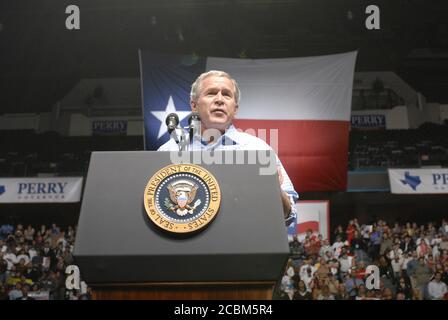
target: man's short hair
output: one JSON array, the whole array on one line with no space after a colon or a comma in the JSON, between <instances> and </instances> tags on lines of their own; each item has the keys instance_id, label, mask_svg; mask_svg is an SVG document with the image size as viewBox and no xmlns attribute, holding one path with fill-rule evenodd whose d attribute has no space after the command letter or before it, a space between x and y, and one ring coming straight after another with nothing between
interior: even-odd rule
<instances>
[{"instance_id":1,"label":"man's short hair","mask_svg":"<svg viewBox=\"0 0 448 320\"><path fill-rule=\"evenodd\" d=\"M191 87L190 98L191 101L197 101L199 95L200 87L201 84L204 79L211 76L222 77L229 78L227 79L231 80L234 86L234 97L237 104L239 104L241 93L238 84L235 79L234 79L227 73L223 71L215 70L211 70L209 71L201 74L195 81L192 85Z\"/></svg>"}]
</instances>

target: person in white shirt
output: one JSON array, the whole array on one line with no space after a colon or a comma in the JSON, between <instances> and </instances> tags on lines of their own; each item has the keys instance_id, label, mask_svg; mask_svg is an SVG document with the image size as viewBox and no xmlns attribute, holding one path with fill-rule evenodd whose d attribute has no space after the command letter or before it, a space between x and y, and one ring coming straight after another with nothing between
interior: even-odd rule
<instances>
[{"instance_id":1,"label":"person in white shirt","mask_svg":"<svg viewBox=\"0 0 448 320\"><path fill-rule=\"evenodd\" d=\"M3 257L3 258L7 263L7 270L10 271L13 269L14 265L18 263L19 261L17 258L16 254L11 251L11 249L7 249L6 255L5 253Z\"/></svg>"},{"instance_id":2,"label":"person in white shirt","mask_svg":"<svg viewBox=\"0 0 448 320\"><path fill-rule=\"evenodd\" d=\"M404 260L402 256L396 255L392 261L391 260L391 265L395 275L395 278L399 278L400 272L402 271Z\"/></svg>"},{"instance_id":3,"label":"person in white shirt","mask_svg":"<svg viewBox=\"0 0 448 320\"><path fill-rule=\"evenodd\" d=\"M314 272L312 271L312 267L308 267L300 278L304 281L304 282L308 291L311 292L312 292L311 285L314 278Z\"/></svg>"},{"instance_id":4,"label":"person in white shirt","mask_svg":"<svg viewBox=\"0 0 448 320\"><path fill-rule=\"evenodd\" d=\"M314 273L316 270L316 269L312 263L312 259L307 259L309 260L304 260L304 264L300 267L299 275L301 279L306 275L308 267L312 272L312 275L314 275Z\"/></svg>"},{"instance_id":5,"label":"person in white shirt","mask_svg":"<svg viewBox=\"0 0 448 320\"><path fill-rule=\"evenodd\" d=\"M394 260L396 256L397 257L402 258L403 251L400 249L399 244L395 243L392 248L389 252L388 254L388 258L391 260Z\"/></svg>"},{"instance_id":6,"label":"person in white shirt","mask_svg":"<svg viewBox=\"0 0 448 320\"><path fill-rule=\"evenodd\" d=\"M428 284L428 292L432 300L440 300L444 298L444 296L447 292L447 285L443 282L441 281L442 277L442 274L438 271L435 275L434 279Z\"/></svg>"},{"instance_id":7,"label":"person in white shirt","mask_svg":"<svg viewBox=\"0 0 448 320\"><path fill-rule=\"evenodd\" d=\"M339 258L341 251L342 247L344 246L344 242L342 242L342 240L340 236L339 235L336 239L336 243L335 241L332 246L333 251L333 255L335 258Z\"/></svg>"},{"instance_id":8,"label":"person in white shirt","mask_svg":"<svg viewBox=\"0 0 448 320\"><path fill-rule=\"evenodd\" d=\"M7 249L7 247L2 239L1 241L0 239L0 252L5 253L6 253Z\"/></svg>"},{"instance_id":9,"label":"person in white shirt","mask_svg":"<svg viewBox=\"0 0 448 320\"><path fill-rule=\"evenodd\" d=\"M254 136L237 130L232 123L239 110L240 91L238 84L228 73L222 71L212 70L200 75L192 85L190 96L190 105L193 112L197 112L201 118L202 141L195 141L192 146L193 150L204 150L208 151L217 150L273 150L268 144L261 139ZM299 197L293 186L291 181L286 172L277 155L276 156L277 166L281 189L281 197L286 223L288 226L294 221L297 214L295 207L295 202ZM179 151L177 144L173 139L171 139L157 150L161 151ZM207 141L203 140L213 131L214 135L219 132L221 137L208 137Z\"/></svg>"},{"instance_id":10,"label":"person in white shirt","mask_svg":"<svg viewBox=\"0 0 448 320\"><path fill-rule=\"evenodd\" d=\"M25 249L22 249L17 257L17 261L20 261L22 258L25 262L25 264L28 264L30 262L30 258L28 254L25 251Z\"/></svg>"},{"instance_id":11,"label":"person in white shirt","mask_svg":"<svg viewBox=\"0 0 448 320\"><path fill-rule=\"evenodd\" d=\"M323 242L323 244L320 249L319 252L320 257L325 257L327 252L331 252L333 251L328 239L325 239Z\"/></svg>"},{"instance_id":12,"label":"person in white shirt","mask_svg":"<svg viewBox=\"0 0 448 320\"><path fill-rule=\"evenodd\" d=\"M345 249L344 250L343 248L341 257L339 258L340 266L340 271L344 274L348 273L352 266L352 261L353 257L347 255L347 253Z\"/></svg>"}]
</instances>

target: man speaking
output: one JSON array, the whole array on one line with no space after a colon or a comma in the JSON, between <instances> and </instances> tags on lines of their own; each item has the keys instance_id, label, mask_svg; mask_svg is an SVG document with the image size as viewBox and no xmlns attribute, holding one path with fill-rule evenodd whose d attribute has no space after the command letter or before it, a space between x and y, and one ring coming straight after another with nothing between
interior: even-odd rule
<instances>
[{"instance_id":1,"label":"man speaking","mask_svg":"<svg viewBox=\"0 0 448 320\"><path fill-rule=\"evenodd\" d=\"M249 134L237 131L232 123L238 111L240 98L240 90L237 83L227 72L212 70L200 75L192 85L190 96L190 103L192 111L198 114L200 119L200 136L202 137L198 142L191 145L191 150L202 150L206 151L217 150L273 150L266 142L261 139ZM281 190L281 195L286 224L288 225L292 223L296 216L296 212L294 204L298 198L298 194L294 189L293 185L277 155L276 156L277 166ZM177 139L171 139L157 150L161 151L178 151L179 148ZM216 130L220 133L219 138L214 140L215 134L207 134Z\"/></svg>"}]
</instances>

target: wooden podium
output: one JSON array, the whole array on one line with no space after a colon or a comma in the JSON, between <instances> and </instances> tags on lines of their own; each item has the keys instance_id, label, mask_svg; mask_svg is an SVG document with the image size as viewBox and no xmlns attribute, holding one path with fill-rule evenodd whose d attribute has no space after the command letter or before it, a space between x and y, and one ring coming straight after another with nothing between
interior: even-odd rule
<instances>
[{"instance_id":1,"label":"wooden podium","mask_svg":"<svg viewBox=\"0 0 448 320\"><path fill-rule=\"evenodd\" d=\"M230 282L178 283L152 283L130 284L129 283L115 284L91 285L93 289L93 299L102 300L124 300L128 299L137 300L230 300L268 300L272 299L274 282L265 281L267 282Z\"/></svg>"},{"instance_id":2,"label":"wooden podium","mask_svg":"<svg viewBox=\"0 0 448 320\"><path fill-rule=\"evenodd\" d=\"M130 152L93 152L86 181L74 251L75 262L80 268L81 277L93 291L93 299L173 299L180 300L219 299L258 300L271 299L275 285L282 276L289 254L289 249L283 215L278 179L277 175L260 175L260 164L198 164L213 174L219 183L221 191L221 207L214 220L201 232L191 236L177 237L162 232L149 220L143 204L143 196L146 184L155 172L172 163L169 152L134 151ZM269 157L275 164L275 155L270 152ZM237 153L246 151L232 151Z\"/></svg>"}]
</instances>

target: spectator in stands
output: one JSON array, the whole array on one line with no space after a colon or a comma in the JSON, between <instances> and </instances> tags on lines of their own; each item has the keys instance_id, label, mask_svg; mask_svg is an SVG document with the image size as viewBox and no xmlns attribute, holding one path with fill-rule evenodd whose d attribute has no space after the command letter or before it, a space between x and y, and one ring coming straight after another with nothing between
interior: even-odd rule
<instances>
[{"instance_id":1,"label":"spectator in stands","mask_svg":"<svg viewBox=\"0 0 448 320\"><path fill-rule=\"evenodd\" d=\"M357 293L359 286L364 285L364 284L363 280L356 278L356 275L354 274L347 274L345 277L345 279L344 284L348 293L351 298L354 298L357 294Z\"/></svg>"},{"instance_id":2,"label":"spectator in stands","mask_svg":"<svg viewBox=\"0 0 448 320\"><path fill-rule=\"evenodd\" d=\"M354 220L350 220L346 230L346 238L348 242L348 245L350 245L352 240L354 237L355 231L357 231L357 229L354 223Z\"/></svg>"},{"instance_id":3,"label":"spectator in stands","mask_svg":"<svg viewBox=\"0 0 448 320\"><path fill-rule=\"evenodd\" d=\"M399 255L396 255L392 261L391 259L391 266L393 270L395 279L398 279L400 274L402 273L403 269L404 260L403 256Z\"/></svg>"},{"instance_id":4,"label":"spectator in stands","mask_svg":"<svg viewBox=\"0 0 448 320\"><path fill-rule=\"evenodd\" d=\"M412 234L409 235L414 239L414 241L417 240L419 231L419 229L417 225L418 224L414 222L413 224L412 222Z\"/></svg>"},{"instance_id":5,"label":"spectator in stands","mask_svg":"<svg viewBox=\"0 0 448 320\"><path fill-rule=\"evenodd\" d=\"M420 289L418 288L414 288L412 292L413 294L412 296L412 300L423 300L423 295Z\"/></svg>"},{"instance_id":6,"label":"spectator in stands","mask_svg":"<svg viewBox=\"0 0 448 320\"><path fill-rule=\"evenodd\" d=\"M398 243L394 243L396 244L393 244L392 249L388 252L387 256L389 260L393 260L397 257L400 259L404 258L403 257L403 252L400 248L399 244Z\"/></svg>"},{"instance_id":7,"label":"spectator in stands","mask_svg":"<svg viewBox=\"0 0 448 320\"><path fill-rule=\"evenodd\" d=\"M359 284L355 298L355 300L367 300L367 292L366 288L364 284L360 285Z\"/></svg>"},{"instance_id":8,"label":"spectator in stands","mask_svg":"<svg viewBox=\"0 0 448 320\"><path fill-rule=\"evenodd\" d=\"M34 282L32 283L34 283L38 282L41 278L42 276L42 272L40 267L38 266L40 265L32 264L31 267L28 268L26 276Z\"/></svg>"},{"instance_id":9,"label":"spectator in stands","mask_svg":"<svg viewBox=\"0 0 448 320\"><path fill-rule=\"evenodd\" d=\"M314 274L311 266L307 266L305 270L303 272L301 269L300 279L303 280L307 288L311 293L312 289L312 283L314 278Z\"/></svg>"},{"instance_id":10,"label":"spectator in stands","mask_svg":"<svg viewBox=\"0 0 448 320\"><path fill-rule=\"evenodd\" d=\"M341 250L341 254L339 258L340 268L341 276L345 276L348 273L352 266L352 263L353 257L348 255L347 249L344 246Z\"/></svg>"},{"instance_id":11,"label":"spectator in stands","mask_svg":"<svg viewBox=\"0 0 448 320\"><path fill-rule=\"evenodd\" d=\"M385 256L381 256L378 263L380 274L387 287L392 287L395 282L395 275L390 262Z\"/></svg>"},{"instance_id":12,"label":"spectator in stands","mask_svg":"<svg viewBox=\"0 0 448 320\"><path fill-rule=\"evenodd\" d=\"M372 289L373 290L367 290L365 297L365 300L380 300L380 299L377 295L376 291Z\"/></svg>"},{"instance_id":13,"label":"spectator in stands","mask_svg":"<svg viewBox=\"0 0 448 320\"><path fill-rule=\"evenodd\" d=\"M46 241L42 250L42 255L44 258L44 262L43 262L46 269L53 269L55 266L57 262L56 256L54 250L52 249L49 241Z\"/></svg>"},{"instance_id":14,"label":"spectator in stands","mask_svg":"<svg viewBox=\"0 0 448 320\"><path fill-rule=\"evenodd\" d=\"M431 271L431 272L435 272L436 266L436 262L432 254L431 252L430 255L429 253L426 259L426 264Z\"/></svg>"},{"instance_id":15,"label":"spectator in stands","mask_svg":"<svg viewBox=\"0 0 448 320\"><path fill-rule=\"evenodd\" d=\"M60 229L57 225L56 223L53 223L51 227L51 233L54 235L59 235L60 231Z\"/></svg>"},{"instance_id":16,"label":"spectator in stands","mask_svg":"<svg viewBox=\"0 0 448 320\"><path fill-rule=\"evenodd\" d=\"M16 238L23 236L23 232L24 232L23 226L22 224L18 224L16 227L15 231L14 235L15 233Z\"/></svg>"},{"instance_id":17,"label":"spectator in stands","mask_svg":"<svg viewBox=\"0 0 448 320\"><path fill-rule=\"evenodd\" d=\"M373 260L377 260L379 256L382 239L382 237L381 233L376 226L373 226L372 231L369 237L370 239L370 254L369 254L372 258Z\"/></svg>"},{"instance_id":18,"label":"spectator in stands","mask_svg":"<svg viewBox=\"0 0 448 320\"><path fill-rule=\"evenodd\" d=\"M316 277L314 277L310 285L311 292L312 294L313 300L317 300L318 296L321 294L323 286L325 285L325 281Z\"/></svg>"},{"instance_id":19,"label":"spectator in stands","mask_svg":"<svg viewBox=\"0 0 448 320\"><path fill-rule=\"evenodd\" d=\"M410 300L412 297L412 289L410 285L410 283L409 285L404 277L400 277L398 282L396 290L397 294L400 293L404 294L406 300Z\"/></svg>"},{"instance_id":20,"label":"spectator in stands","mask_svg":"<svg viewBox=\"0 0 448 320\"><path fill-rule=\"evenodd\" d=\"M388 234L390 233L390 229L386 222L386 221L380 219L379 221L378 219L377 227L378 225L378 230L379 230L381 234L387 233Z\"/></svg>"},{"instance_id":21,"label":"spectator in stands","mask_svg":"<svg viewBox=\"0 0 448 320\"><path fill-rule=\"evenodd\" d=\"M313 245L309 236L305 236L303 243L303 247L304 249L305 255L310 256L313 254L314 250Z\"/></svg>"},{"instance_id":22,"label":"spectator in stands","mask_svg":"<svg viewBox=\"0 0 448 320\"><path fill-rule=\"evenodd\" d=\"M370 240L370 234L373 229L373 226L369 225L362 225L361 228L361 236L365 243L368 243Z\"/></svg>"},{"instance_id":23,"label":"spectator in stands","mask_svg":"<svg viewBox=\"0 0 448 320\"><path fill-rule=\"evenodd\" d=\"M402 231L402 228L398 222L396 222L395 221L394 226L392 229L392 233L395 235L401 235Z\"/></svg>"},{"instance_id":24,"label":"spectator in stands","mask_svg":"<svg viewBox=\"0 0 448 320\"><path fill-rule=\"evenodd\" d=\"M417 240L417 253L418 257L422 257L426 258L430 251L432 251L430 248L429 243L426 237L426 235L423 235L422 237Z\"/></svg>"},{"instance_id":25,"label":"spectator in stands","mask_svg":"<svg viewBox=\"0 0 448 320\"><path fill-rule=\"evenodd\" d=\"M418 256L416 251L411 252L413 253L408 253L408 256L411 255L404 263L407 261L406 266L407 275L410 277L411 277L415 269L419 265Z\"/></svg>"},{"instance_id":26,"label":"spectator in stands","mask_svg":"<svg viewBox=\"0 0 448 320\"><path fill-rule=\"evenodd\" d=\"M407 299L404 293L400 292L399 291L396 295L396 300L409 300L411 299Z\"/></svg>"},{"instance_id":27,"label":"spectator in stands","mask_svg":"<svg viewBox=\"0 0 448 320\"><path fill-rule=\"evenodd\" d=\"M40 230L39 230L42 236L46 234L47 229L46 225L41 224L43 225L40 226Z\"/></svg>"},{"instance_id":28,"label":"spectator in stands","mask_svg":"<svg viewBox=\"0 0 448 320\"><path fill-rule=\"evenodd\" d=\"M7 274L7 263L3 258L3 253L0 252L0 284L4 283L6 282Z\"/></svg>"},{"instance_id":29,"label":"spectator in stands","mask_svg":"<svg viewBox=\"0 0 448 320\"><path fill-rule=\"evenodd\" d=\"M26 248L24 248L19 251L19 255L17 255L16 260L20 262L20 260L24 260L24 264L28 264L30 262L30 258L28 254L25 249Z\"/></svg>"},{"instance_id":30,"label":"spectator in stands","mask_svg":"<svg viewBox=\"0 0 448 320\"><path fill-rule=\"evenodd\" d=\"M28 296L30 299L37 300L47 300L49 299L49 295L47 291L41 290L40 286L36 283L35 282L31 288L31 290L28 294Z\"/></svg>"},{"instance_id":31,"label":"spectator in stands","mask_svg":"<svg viewBox=\"0 0 448 320\"><path fill-rule=\"evenodd\" d=\"M381 241L379 254L382 256L385 255L386 251L389 251L391 248L392 250L393 243L392 239L389 237L388 233L383 233Z\"/></svg>"},{"instance_id":32,"label":"spectator in stands","mask_svg":"<svg viewBox=\"0 0 448 320\"><path fill-rule=\"evenodd\" d=\"M3 224L0 228L0 240L4 240L6 239L8 235L12 234L14 231L14 227L10 224Z\"/></svg>"},{"instance_id":33,"label":"spectator in stands","mask_svg":"<svg viewBox=\"0 0 448 320\"><path fill-rule=\"evenodd\" d=\"M442 237L444 236L448 236L448 221L447 219L443 219L441 225L439 229L439 231L442 235Z\"/></svg>"},{"instance_id":34,"label":"spectator in stands","mask_svg":"<svg viewBox=\"0 0 448 320\"><path fill-rule=\"evenodd\" d=\"M10 271L13 269L14 265L18 263L17 257L15 253L15 249L10 247L8 247L6 251L6 254L4 254L3 258L7 263L7 270Z\"/></svg>"},{"instance_id":35,"label":"spectator in stands","mask_svg":"<svg viewBox=\"0 0 448 320\"><path fill-rule=\"evenodd\" d=\"M331 259L333 255L332 254L333 251L328 239L324 239L322 245L319 250L319 256L325 258L326 260L327 261L328 261L330 257ZM330 252L330 256L327 256L326 252Z\"/></svg>"},{"instance_id":36,"label":"spectator in stands","mask_svg":"<svg viewBox=\"0 0 448 320\"><path fill-rule=\"evenodd\" d=\"M293 294L294 294L294 283L293 278L295 273L294 268L292 265L292 259L289 259L287 265L287 270L281 281L281 291L287 294L288 295L288 299L291 299Z\"/></svg>"},{"instance_id":37,"label":"spectator in stands","mask_svg":"<svg viewBox=\"0 0 448 320\"><path fill-rule=\"evenodd\" d=\"M350 250L354 255L358 261L366 261L367 259L366 248L365 243L358 230L355 230L353 238L350 244Z\"/></svg>"},{"instance_id":38,"label":"spectator in stands","mask_svg":"<svg viewBox=\"0 0 448 320\"><path fill-rule=\"evenodd\" d=\"M20 259L18 264L15 267L17 272L21 275L25 275L27 272L28 264L26 263L24 259Z\"/></svg>"},{"instance_id":39,"label":"spectator in stands","mask_svg":"<svg viewBox=\"0 0 448 320\"><path fill-rule=\"evenodd\" d=\"M332 294L336 297L337 293L338 295L340 283L336 277L330 272L327 279L326 283L328 286L331 294Z\"/></svg>"},{"instance_id":40,"label":"spectator in stands","mask_svg":"<svg viewBox=\"0 0 448 320\"><path fill-rule=\"evenodd\" d=\"M292 300L312 300L312 296L310 292L307 288L304 281L302 280L298 281L297 290L294 294Z\"/></svg>"},{"instance_id":41,"label":"spectator in stands","mask_svg":"<svg viewBox=\"0 0 448 320\"><path fill-rule=\"evenodd\" d=\"M350 300L350 297L347 291L346 287L344 283L340 283L338 287L338 292L336 296L335 297L336 300Z\"/></svg>"},{"instance_id":42,"label":"spectator in stands","mask_svg":"<svg viewBox=\"0 0 448 320\"><path fill-rule=\"evenodd\" d=\"M335 230L334 233L335 239L338 239L339 236L340 240L341 241L342 241L346 239L346 234L343 229L342 225L338 225Z\"/></svg>"},{"instance_id":43,"label":"spectator in stands","mask_svg":"<svg viewBox=\"0 0 448 320\"><path fill-rule=\"evenodd\" d=\"M442 253L439 258L440 263L444 264L444 263L448 261L448 249L443 249Z\"/></svg>"},{"instance_id":44,"label":"spectator in stands","mask_svg":"<svg viewBox=\"0 0 448 320\"><path fill-rule=\"evenodd\" d=\"M441 281L442 277L441 273L437 272L434 277L434 278L428 285L428 290L429 298L433 300L442 300L447 292L447 285L443 282Z\"/></svg>"},{"instance_id":45,"label":"spectator in stands","mask_svg":"<svg viewBox=\"0 0 448 320\"><path fill-rule=\"evenodd\" d=\"M67 235L68 239L70 240L74 240L75 236L75 230L72 226L68 226Z\"/></svg>"},{"instance_id":46,"label":"spectator in stands","mask_svg":"<svg viewBox=\"0 0 448 320\"><path fill-rule=\"evenodd\" d=\"M442 243L443 239L443 237L441 233L438 233L431 241L430 245L431 245L432 249L433 247L432 254L437 261L440 255L440 244Z\"/></svg>"},{"instance_id":47,"label":"spectator in stands","mask_svg":"<svg viewBox=\"0 0 448 320\"><path fill-rule=\"evenodd\" d=\"M9 293L9 300L18 300L23 298L22 287L22 285L19 281L18 283L14 285L14 287Z\"/></svg>"},{"instance_id":48,"label":"spectator in stands","mask_svg":"<svg viewBox=\"0 0 448 320\"><path fill-rule=\"evenodd\" d=\"M332 246L333 252L333 256L337 259L339 258L342 248L345 245L343 241L341 236L337 236L335 241Z\"/></svg>"},{"instance_id":49,"label":"spectator in stands","mask_svg":"<svg viewBox=\"0 0 448 320\"><path fill-rule=\"evenodd\" d=\"M5 287L4 282L0 281L0 301L9 300L9 295L8 297L7 289Z\"/></svg>"},{"instance_id":50,"label":"spectator in stands","mask_svg":"<svg viewBox=\"0 0 448 320\"><path fill-rule=\"evenodd\" d=\"M330 270L334 276L339 279L343 278L340 275L340 263L338 259L334 258L331 260L330 260L328 264L329 264Z\"/></svg>"},{"instance_id":51,"label":"spectator in stands","mask_svg":"<svg viewBox=\"0 0 448 320\"><path fill-rule=\"evenodd\" d=\"M35 232L35 229L30 225L28 225L24 232L24 235L25 239L29 245L31 245L33 241Z\"/></svg>"},{"instance_id":52,"label":"spectator in stands","mask_svg":"<svg viewBox=\"0 0 448 320\"><path fill-rule=\"evenodd\" d=\"M415 245L412 240L411 236L407 235L406 234L404 242L400 245L402 246L400 247L403 253L407 253L415 250Z\"/></svg>"},{"instance_id":53,"label":"spectator in stands","mask_svg":"<svg viewBox=\"0 0 448 320\"><path fill-rule=\"evenodd\" d=\"M335 298L333 294L331 294L330 290L328 286L329 285L324 285L319 295L318 294L317 300L335 300Z\"/></svg>"},{"instance_id":54,"label":"spectator in stands","mask_svg":"<svg viewBox=\"0 0 448 320\"><path fill-rule=\"evenodd\" d=\"M290 251L292 256L293 256L293 259L299 259L301 255L299 251L300 251L301 244L299 240L295 237L293 237L292 241L289 242Z\"/></svg>"},{"instance_id":55,"label":"spectator in stands","mask_svg":"<svg viewBox=\"0 0 448 320\"><path fill-rule=\"evenodd\" d=\"M318 279L322 279L326 281L328 279L330 272L331 274L330 269L325 259L323 258L322 258L318 261L320 261L319 265L317 268L315 275Z\"/></svg>"},{"instance_id":56,"label":"spectator in stands","mask_svg":"<svg viewBox=\"0 0 448 320\"><path fill-rule=\"evenodd\" d=\"M423 297L425 287L427 284L432 275L431 271L427 266L423 257L418 258L419 263L416 268L415 268L411 274L411 281L413 289L417 288L421 290Z\"/></svg>"},{"instance_id":57,"label":"spectator in stands","mask_svg":"<svg viewBox=\"0 0 448 320\"><path fill-rule=\"evenodd\" d=\"M406 222L405 230L407 235L412 238L413 234L413 229L410 222Z\"/></svg>"},{"instance_id":58,"label":"spectator in stands","mask_svg":"<svg viewBox=\"0 0 448 320\"><path fill-rule=\"evenodd\" d=\"M42 235L41 231L38 231L35 238L35 244L37 247L41 247L44 241L43 235Z\"/></svg>"},{"instance_id":59,"label":"spectator in stands","mask_svg":"<svg viewBox=\"0 0 448 320\"><path fill-rule=\"evenodd\" d=\"M383 300L393 300L394 297L393 294L392 290L389 288L387 286L384 290L382 297Z\"/></svg>"}]
</instances>

